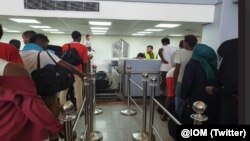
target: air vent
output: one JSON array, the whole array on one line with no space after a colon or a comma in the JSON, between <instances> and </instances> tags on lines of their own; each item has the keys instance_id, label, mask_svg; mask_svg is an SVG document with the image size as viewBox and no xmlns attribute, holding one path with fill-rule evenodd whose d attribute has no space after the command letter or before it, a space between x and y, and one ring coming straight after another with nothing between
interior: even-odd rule
<instances>
[{"instance_id":1,"label":"air vent","mask_svg":"<svg viewBox=\"0 0 250 141\"><path fill-rule=\"evenodd\" d=\"M95 12L99 12L99 2L84 2L68 1L64 1L46 0L24 0L24 5L25 9L29 9L44 10L53 10L70 11L78 11Z\"/></svg>"}]
</instances>

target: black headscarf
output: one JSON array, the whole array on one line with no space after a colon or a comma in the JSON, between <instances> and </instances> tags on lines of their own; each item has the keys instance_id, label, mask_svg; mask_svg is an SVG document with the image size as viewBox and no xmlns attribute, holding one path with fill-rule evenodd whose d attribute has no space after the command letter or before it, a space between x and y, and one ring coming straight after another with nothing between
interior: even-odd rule
<instances>
[{"instance_id":1,"label":"black headscarf","mask_svg":"<svg viewBox=\"0 0 250 141\"><path fill-rule=\"evenodd\" d=\"M222 43L218 49L217 52L220 58L220 61L218 73L218 81L219 85L227 88L231 88L230 87L236 90L237 92L238 76L238 38L234 39L228 40Z\"/></svg>"}]
</instances>

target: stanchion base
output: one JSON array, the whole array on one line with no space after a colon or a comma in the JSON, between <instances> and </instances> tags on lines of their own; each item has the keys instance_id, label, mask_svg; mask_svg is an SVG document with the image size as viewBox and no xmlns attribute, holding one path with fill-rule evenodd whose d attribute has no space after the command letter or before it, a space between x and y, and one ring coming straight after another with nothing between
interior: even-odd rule
<instances>
[{"instance_id":1,"label":"stanchion base","mask_svg":"<svg viewBox=\"0 0 250 141\"><path fill-rule=\"evenodd\" d=\"M140 132L134 132L132 135L133 140L136 141L148 141L148 137L146 133L143 133L139 131Z\"/></svg>"},{"instance_id":2,"label":"stanchion base","mask_svg":"<svg viewBox=\"0 0 250 141\"><path fill-rule=\"evenodd\" d=\"M94 113L96 115L102 114L103 112L104 111L100 108L95 108Z\"/></svg>"},{"instance_id":3,"label":"stanchion base","mask_svg":"<svg viewBox=\"0 0 250 141\"><path fill-rule=\"evenodd\" d=\"M126 109L121 110L121 114L127 116L131 116L136 114L137 112L134 110L130 108L126 108Z\"/></svg>"},{"instance_id":4,"label":"stanchion base","mask_svg":"<svg viewBox=\"0 0 250 141\"><path fill-rule=\"evenodd\" d=\"M91 133L91 137L90 140L93 141L102 141L103 137L103 134L99 131L95 131Z\"/></svg>"}]
</instances>

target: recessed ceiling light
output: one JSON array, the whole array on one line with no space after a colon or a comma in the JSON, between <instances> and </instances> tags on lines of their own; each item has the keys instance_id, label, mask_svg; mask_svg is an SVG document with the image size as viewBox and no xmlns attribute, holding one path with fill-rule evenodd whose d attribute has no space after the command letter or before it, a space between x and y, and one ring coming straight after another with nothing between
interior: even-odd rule
<instances>
[{"instance_id":1,"label":"recessed ceiling light","mask_svg":"<svg viewBox=\"0 0 250 141\"><path fill-rule=\"evenodd\" d=\"M179 37L183 36L185 35L179 34L171 34L167 36Z\"/></svg>"},{"instance_id":2,"label":"recessed ceiling light","mask_svg":"<svg viewBox=\"0 0 250 141\"><path fill-rule=\"evenodd\" d=\"M51 32L55 31L55 32L60 30L56 29L42 29L40 30L47 31L51 31Z\"/></svg>"},{"instance_id":3,"label":"recessed ceiling light","mask_svg":"<svg viewBox=\"0 0 250 141\"><path fill-rule=\"evenodd\" d=\"M64 34L66 32L51 32L49 33L56 34Z\"/></svg>"},{"instance_id":4,"label":"recessed ceiling light","mask_svg":"<svg viewBox=\"0 0 250 141\"><path fill-rule=\"evenodd\" d=\"M40 22L35 19L21 19L13 18L9 18L9 19L18 23L35 23L40 24Z\"/></svg>"},{"instance_id":5,"label":"recessed ceiling light","mask_svg":"<svg viewBox=\"0 0 250 141\"><path fill-rule=\"evenodd\" d=\"M40 28L47 29L52 27L49 26L43 26L33 25L29 25L30 27L35 28Z\"/></svg>"},{"instance_id":6,"label":"recessed ceiling light","mask_svg":"<svg viewBox=\"0 0 250 141\"><path fill-rule=\"evenodd\" d=\"M136 33L131 35L135 36L145 36L145 34L141 34Z\"/></svg>"},{"instance_id":7,"label":"recessed ceiling light","mask_svg":"<svg viewBox=\"0 0 250 141\"><path fill-rule=\"evenodd\" d=\"M136 32L139 34L151 34L153 32Z\"/></svg>"},{"instance_id":8,"label":"recessed ceiling light","mask_svg":"<svg viewBox=\"0 0 250 141\"><path fill-rule=\"evenodd\" d=\"M150 31L154 32L152 31L160 32L158 31L163 31L165 29L147 29L143 31L149 31L152 32Z\"/></svg>"},{"instance_id":9,"label":"recessed ceiling light","mask_svg":"<svg viewBox=\"0 0 250 141\"><path fill-rule=\"evenodd\" d=\"M106 26L110 26L111 24L111 22L107 22L97 21L89 21L90 26L91 25L95 25Z\"/></svg>"},{"instance_id":10,"label":"recessed ceiling light","mask_svg":"<svg viewBox=\"0 0 250 141\"><path fill-rule=\"evenodd\" d=\"M5 30L5 32L14 33L20 33L22 31L14 30Z\"/></svg>"},{"instance_id":11,"label":"recessed ceiling light","mask_svg":"<svg viewBox=\"0 0 250 141\"><path fill-rule=\"evenodd\" d=\"M92 30L92 32L104 33L108 32L105 30Z\"/></svg>"},{"instance_id":12,"label":"recessed ceiling light","mask_svg":"<svg viewBox=\"0 0 250 141\"><path fill-rule=\"evenodd\" d=\"M159 24L154 27L159 27L170 28L174 28L180 26L180 24Z\"/></svg>"},{"instance_id":13,"label":"recessed ceiling light","mask_svg":"<svg viewBox=\"0 0 250 141\"><path fill-rule=\"evenodd\" d=\"M89 27L93 30L108 30L110 28L104 27Z\"/></svg>"},{"instance_id":14,"label":"recessed ceiling light","mask_svg":"<svg viewBox=\"0 0 250 141\"><path fill-rule=\"evenodd\" d=\"M91 34L96 35L105 35L107 33L102 33L98 32L98 33L95 32Z\"/></svg>"}]
</instances>

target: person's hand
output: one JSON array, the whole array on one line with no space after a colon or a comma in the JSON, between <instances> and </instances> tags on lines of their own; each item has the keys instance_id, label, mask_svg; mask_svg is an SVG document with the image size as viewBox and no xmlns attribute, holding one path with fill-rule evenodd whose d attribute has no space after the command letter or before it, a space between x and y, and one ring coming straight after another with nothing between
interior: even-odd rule
<instances>
[{"instance_id":1,"label":"person's hand","mask_svg":"<svg viewBox=\"0 0 250 141\"><path fill-rule=\"evenodd\" d=\"M205 89L208 94L212 95L213 94L214 86L206 86Z\"/></svg>"},{"instance_id":2,"label":"person's hand","mask_svg":"<svg viewBox=\"0 0 250 141\"><path fill-rule=\"evenodd\" d=\"M168 61L167 62L164 58L163 63L165 64L169 64Z\"/></svg>"}]
</instances>

